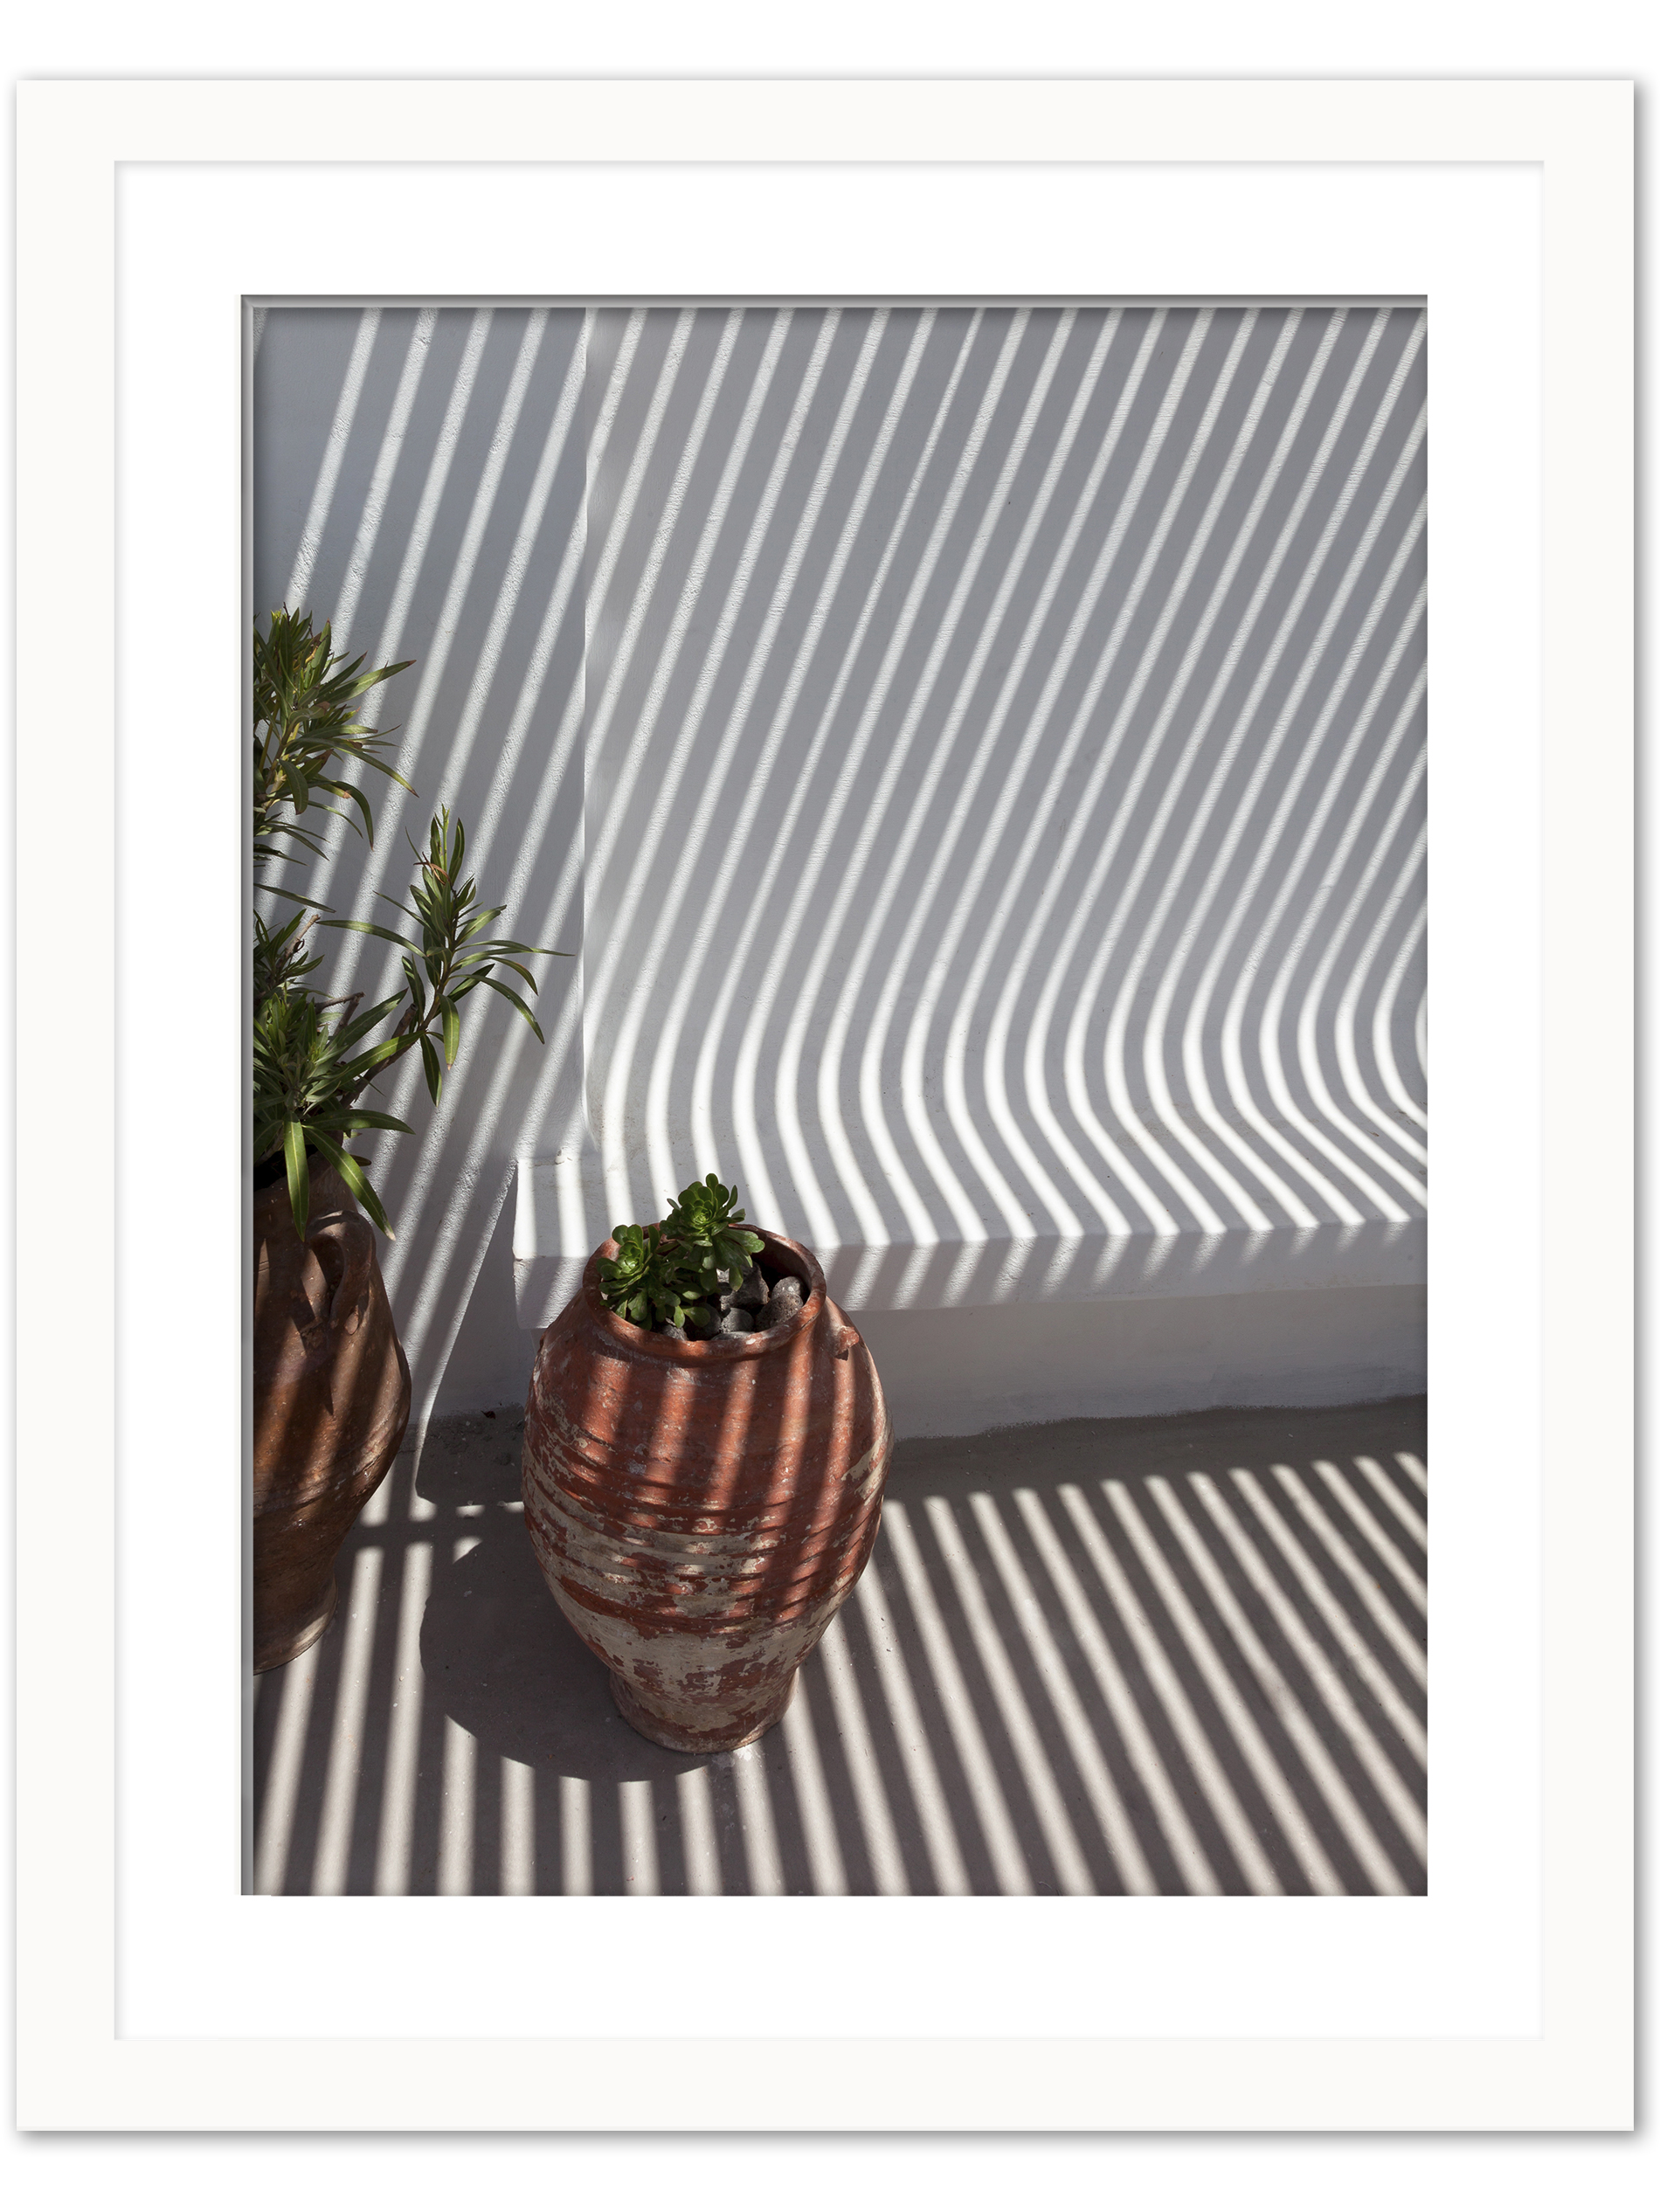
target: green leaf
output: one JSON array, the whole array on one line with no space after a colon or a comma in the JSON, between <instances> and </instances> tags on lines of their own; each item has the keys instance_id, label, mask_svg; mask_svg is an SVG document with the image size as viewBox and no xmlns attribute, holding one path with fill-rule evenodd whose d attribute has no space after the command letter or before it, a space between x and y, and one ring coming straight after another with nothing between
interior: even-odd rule
<instances>
[{"instance_id":1,"label":"green leaf","mask_svg":"<svg viewBox=\"0 0 1660 2212\"><path fill-rule=\"evenodd\" d=\"M307 899L301 895L284 887L261 882L259 888L273 896L294 901L302 908L312 909L320 913L327 913L333 910L317 902Z\"/></svg>"},{"instance_id":2,"label":"green leaf","mask_svg":"<svg viewBox=\"0 0 1660 2212\"><path fill-rule=\"evenodd\" d=\"M374 840L372 812L366 797L357 786L343 784L335 779L320 778L314 779L319 786L341 798L350 799L356 806L363 819L367 842L372 847Z\"/></svg>"},{"instance_id":3,"label":"green leaf","mask_svg":"<svg viewBox=\"0 0 1660 2212\"><path fill-rule=\"evenodd\" d=\"M403 1001L402 992L393 995L337 1027L334 1033L335 1045L342 1052L349 1048Z\"/></svg>"},{"instance_id":4,"label":"green leaf","mask_svg":"<svg viewBox=\"0 0 1660 2212\"><path fill-rule=\"evenodd\" d=\"M377 1227L389 1240L395 1241L382 1205L355 1156L347 1153L322 1132L314 1130L313 1140L320 1152L329 1161Z\"/></svg>"},{"instance_id":5,"label":"green leaf","mask_svg":"<svg viewBox=\"0 0 1660 2212\"><path fill-rule=\"evenodd\" d=\"M463 957L455 964L458 972L488 959L490 967L499 964L507 968L522 978L529 990L534 992L538 988L535 978L516 961L502 958L488 947L478 952Z\"/></svg>"},{"instance_id":6,"label":"green leaf","mask_svg":"<svg viewBox=\"0 0 1660 2212\"><path fill-rule=\"evenodd\" d=\"M285 1123L283 1134L287 1181L296 1233L302 1242L305 1239L309 1211L309 1179L306 1151L305 1132L299 1123L290 1120Z\"/></svg>"},{"instance_id":7,"label":"green leaf","mask_svg":"<svg viewBox=\"0 0 1660 2212\"><path fill-rule=\"evenodd\" d=\"M263 839L282 838L291 840L316 856L322 856L324 848L317 839L308 832L289 823L274 823L263 832ZM256 849L260 858L280 863L291 858L263 841Z\"/></svg>"},{"instance_id":8,"label":"green leaf","mask_svg":"<svg viewBox=\"0 0 1660 2212\"><path fill-rule=\"evenodd\" d=\"M413 958L405 956L400 964L407 982L418 1020L424 1015L425 1006L425 989Z\"/></svg>"},{"instance_id":9,"label":"green leaf","mask_svg":"<svg viewBox=\"0 0 1660 2212\"><path fill-rule=\"evenodd\" d=\"M350 697L356 696L398 674L415 664L412 660L407 660L371 672L353 683L346 696ZM349 675L361 663L361 655L359 661L345 673Z\"/></svg>"},{"instance_id":10,"label":"green leaf","mask_svg":"<svg viewBox=\"0 0 1660 2212\"><path fill-rule=\"evenodd\" d=\"M435 1107L439 1102L444 1072L437 1054L429 1038L424 1033L418 1040L429 1091Z\"/></svg>"},{"instance_id":11,"label":"green leaf","mask_svg":"<svg viewBox=\"0 0 1660 2212\"><path fill-rule=\"evenodd\" d=\"M329 1112L314 1117L310 1125L314 1131L319 1127L345 1134L352 1134L369 1127L412 1135L413 1131L408 1123L384 1112L354 1107L348 1111Z\"/></svg>"},{"instance_id":12,"label":"green leaf","mask_svg":"<svg viewBox=\"0 0 1660 2212\"><path fill-rule=\"evenodd\" d=\"M442 1031L446 1066L453 1068L460 1047L460 1017L453 1003L446 999L442 1007Z\"/></svg>"},{"instance_id":13,"label":"green leaf","mask_svg":"<svg viewBox=\"0 0 1660 2212\"><path fill-rule=\"evenodd\" d=\"M411 940L375 923L355 919L340 918L324 922L320 926L350 930L372 936L395 944L415 950Z\"/></svg>"},{"instance_id":14,"label":"green leaf","mask_svg":"<svg viewBox=\"0 0 1660 2212\"><path fill-rule=\"evenodd\" d=\"M365 1081L381 1068L400 1056L408 1047L411 1039L407 1034L384 1040L350 1064L355 1081Z\"/></svg>"},{"instance_id":15,"label":"green leaf","mask_svg":"<svg viewBox=\"0 0 1660 2212\"><path fill-rule=\"evenodd\" d=\"M478 978L516 1007L539 1041L545 1044L545 1039L533 1013L528 1006L511 987L492 977L488 976Z\"/></svg>"}]
</instances>

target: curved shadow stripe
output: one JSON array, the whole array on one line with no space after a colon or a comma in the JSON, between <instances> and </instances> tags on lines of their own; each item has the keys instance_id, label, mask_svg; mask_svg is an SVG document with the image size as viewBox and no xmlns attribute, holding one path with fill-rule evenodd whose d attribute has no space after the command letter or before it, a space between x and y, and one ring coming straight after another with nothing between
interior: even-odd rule
<instances>
[{"instance_id":1,"label":"curved shadow stripe","mask_svg":"<svg viewBox=\"0 0 1660 2212\"><path fill-rule=\"evenodd\" d=\"M374 660L417 659L385 696L418 798L378 793L377 846L340 835L310 888L342 913L405 888L405 833L441 803L464 813L481 885L517 935L582 956L550 967L542 1051L498 1003L479 1007L436 1116L406 1065L381 1102L422 1129L376 1165L400 1235L387 1264L423 1406L491 1330L544 1322L613 1220L654 1218L668 1192L716 1160L752 1213L813 1243L841 1302L868 1308L1421 1279L1425 1204L1424 326L1415 308L270 308L254 362L255 605L302 598ZM342 944L333 987L378 993L396 978L391 950L356 937ZM501 1208L516 1163L517 1314L507 1296Z\"/></svg>"}]
</instances>

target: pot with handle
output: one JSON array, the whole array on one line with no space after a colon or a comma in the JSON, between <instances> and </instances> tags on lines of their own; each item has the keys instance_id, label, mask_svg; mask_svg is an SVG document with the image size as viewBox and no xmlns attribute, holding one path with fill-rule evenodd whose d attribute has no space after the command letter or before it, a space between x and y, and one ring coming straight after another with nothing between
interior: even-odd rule
<instances>
[{"instance_id":1,"label":"pot with handle","mask_svg":"<svg viewBox=\"0 0 1660 2212\"><path fill-rule=\"evenodd\" d=\"M282 1168L254 1193L253 1439L253 1664L256 1673L283 1665L314 1643L327 1629L336 1606L335 1560L343 1538L392 1462L407 1426L412 1386L378 1265L372 1230L334 1169L315 1158L310 1164L310 1208L304 1241L297 1235Z\"/></svg>"}]
</instances>

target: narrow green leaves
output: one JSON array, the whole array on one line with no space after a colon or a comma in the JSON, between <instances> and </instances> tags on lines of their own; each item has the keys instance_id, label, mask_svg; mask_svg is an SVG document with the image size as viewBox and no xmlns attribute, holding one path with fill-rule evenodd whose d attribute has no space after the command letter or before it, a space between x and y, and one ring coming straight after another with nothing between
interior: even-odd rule
<instances>
[{"instance_id":1,"label":"narrow green leaves","mask_svg":"<svg viewBox=\"0 0 1660 2212\"><path fill-rule=\"evenodd\" d=\"M517 1009L540 1042L545 1043L545 1039L534 1015L527 1004L511 987L488 975L478 979L486 984L491 990L508 1001Z\"/></svg>"},{"instance_id":2,"label":"narrow green leaves","mask_svg":"<svg viewBox=\"0 0 1660 2212\"><path fill-rule=\"evenodd\" d=\"M525 962L537 955L573 956L485 935L504 909L478 905L476 880L461 876L467 833L446 806L432 817L405 904L377 892L411 927L406 932L355 916L333 916L317 902L267 879L272 868L325 852L320 838L296 819L311 811L350 820L372 845L376 822L367 795L345 771L371 767L408 792L412 788L384 757L391 733L371 729L358 715L363 695L413 665L409 660L366 671L362 654L345 666L332 649L329 625L316 629L312 616L278 609L253 636L253 855L260 887L300 909L278 928L254 917L253 1153L259 1162L280 1152L297 1230L303 1235L309 1200L307 1147L330 1162L378 1228L391 1235L384 1209L360 1161L337 1141L360 1129L412 1134L406 1123L356 1103L365 1088L416 1048L434 1106L460 1050L460 1002L483 983L508 999L542 1042L543 1034L525 999L495 971L507 970L534 996L537 981ZM329 1000L308 982L322 963L308 948L311 926L351 930L397 947L403 985L394 994L360 1012L360 995ZM391 1033L368 1040L390 1019Z\"/></svg>"},{"instance_id":3,"label":"narrow green leaves","mask_svg":"<svg viewBox=\"0 0 1660 2212\"><path fill-rule=\"evenodd\" d=\"M356 804L370 842L373 840L372 815L360 791L332 771L334 762L373 768L408 789L409 785L382 756L391 733L375 730L358 719L353 702L414 664L408 660L364 673L362 656L343 668L333 651L329 624L317 632L311 615L284 610L273 611L263 635L256 625L253 644L253 820L255 860L262 870L284 857L273 840L286 835L315 854L322 848L282 816L307 812L315 786Z\"/></svg>"}]
</instances>

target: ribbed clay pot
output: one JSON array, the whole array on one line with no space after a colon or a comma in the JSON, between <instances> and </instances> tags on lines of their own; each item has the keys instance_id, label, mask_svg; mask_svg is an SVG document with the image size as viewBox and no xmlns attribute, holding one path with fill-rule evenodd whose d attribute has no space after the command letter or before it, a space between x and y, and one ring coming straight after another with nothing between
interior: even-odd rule
<instances>
[{"instance_id":1,"label":"ribbed clay pot","mask_svg":"<svg viewBox=\"0 0 1660 2212\"><path fill-rule=\"evenodd\" d=\"M391 1463L408 1423L412 1385L378 1266L373 1233L334 1169L315 1158L310 1164L310 1206L305 1241L296 1234L284 1174L255 1191L253 1214L253 1664L256 1673L282 1665L315 1643L329 1626L336 1605L335 1560L344 1537Z\"/></svg>"},{"instance_id":2,"label":"ribbed clay pot","mask_svg":"<svg viewBox=\"0 0 1660 2212\"><path fill-rule=\"evenodd\" d=\"M589 1262L579 1292L542 1335L527 1404L522 1481L528 1532L553 1596L579 1636L610 1669L614 1701L639 1732L676 1751L714 1753L755 1741L784 1714L799 1668L863 1572L876 1535L892 1437L875 1364L858 1333L828 1296L820 1267L802 1246L762 1230L762 1264L796 1275L807 1293L799 1312L775 1330L683 1344L639 1328L610 1311L599 1294L598 1268L617 1250L609 1240Z\"/></svg>"}]
</instances>

